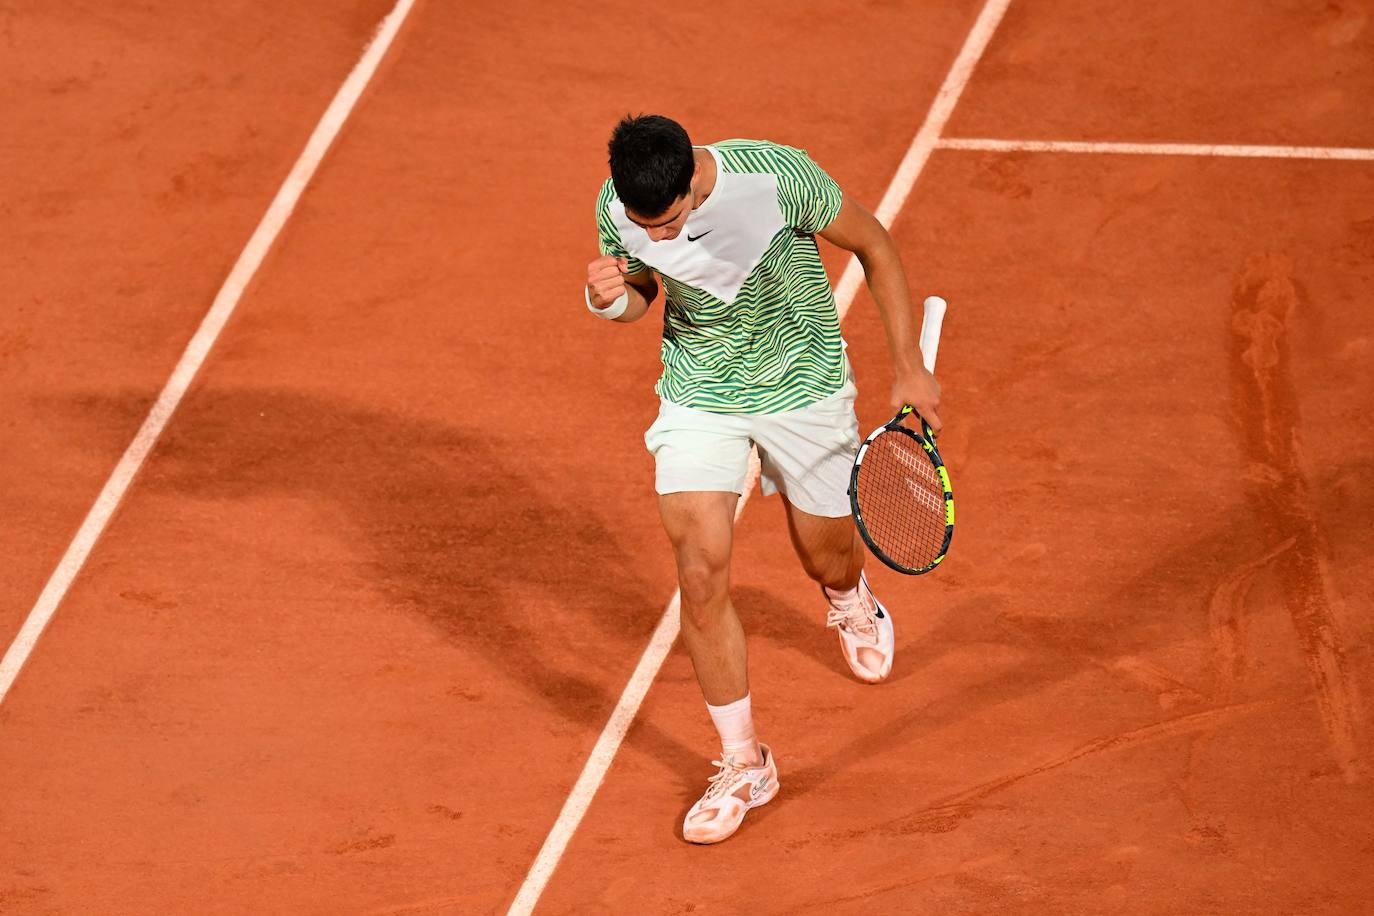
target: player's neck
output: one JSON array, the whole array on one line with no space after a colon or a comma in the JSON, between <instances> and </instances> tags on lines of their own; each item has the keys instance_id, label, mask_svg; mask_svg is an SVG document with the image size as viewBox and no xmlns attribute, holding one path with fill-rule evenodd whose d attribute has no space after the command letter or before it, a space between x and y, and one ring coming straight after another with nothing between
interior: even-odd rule
<instances>
[{"instance_id":1,"label":"player's neck","mask_svg":"<svg viewBox=\"0 0 1374 916\"><path fill-rule=\"evenodd\" d=\"M699 175L693 189L694 198L693 209L699 208L705 201L714 189L717 179L717 167L714 158L710 152L703 148L694 148L693 152Z\"/></svg>"}]
</instances>

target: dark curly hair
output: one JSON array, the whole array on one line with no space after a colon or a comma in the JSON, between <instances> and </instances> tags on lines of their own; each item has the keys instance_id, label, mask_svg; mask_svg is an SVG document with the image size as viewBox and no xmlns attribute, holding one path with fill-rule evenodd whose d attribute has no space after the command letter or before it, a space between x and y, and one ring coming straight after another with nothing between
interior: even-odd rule
<instances>
[{"instance_id":1,"label":"dark curly hair","mask_svg":"<svg viewBox=\"0 0 1374 916\"><path fill-rule=\"evenodd\" d=\"M685 129L672 119L658 115L627 116L615 128L608 145L611 176L617 194L626 207L638 214L650 218L663 214L674 201L688 192L695 165L691 141Z\"/></svg>"}]
</instances>

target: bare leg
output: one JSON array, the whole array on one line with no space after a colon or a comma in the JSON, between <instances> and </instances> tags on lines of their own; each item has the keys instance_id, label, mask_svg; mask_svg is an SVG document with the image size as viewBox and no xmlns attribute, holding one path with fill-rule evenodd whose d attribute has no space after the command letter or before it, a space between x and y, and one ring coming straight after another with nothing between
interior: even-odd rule
<instances>
[{"instance_id":1,"label":"bare leg","mask_svg":"<svg viewBox=\"0 0 1374 916\"><path fill-rule=\"evenodd\" d=\"M894 648L893 626L890 617L880 611L871 595L858 588L865 557L864 546L850 517L831 518L812 515L801 510L784 499L793 545L808 575L825 589L832 608L828 623L839 628L841 645L850 669L864 682L875 683L886 678L891 670ZM855 612L838 619L834 615L841 610Z\"/></svg>"},{"instance_id":2,"label":"bare leg","mask_svg":"<svg viewBox=\"0 0 1374 916\"><path fill-rule=\"evenodd\" d=\"M733 538L733 516L738 496L728 492L686 492L661 495L658 502L664 526L676 554L681 602L681 631L707 704L720 707L741 699L748 694L746 642L743 630L729 597L730 556Z\"/></svg>"},{"instance_id":3,"label":"bare leg","mask_svg":"<svg viewBox=\"0 0 1374 916\"><path fill-rule=\"evenodd\" d=\"M832 518L813 515L803 511L792 504L783 496L787 516L789 532L795 550L807 574L819 584L837 591L849 591L857 586L864 561L864 548L850 516Z\"/></svg>"}]
</instances>

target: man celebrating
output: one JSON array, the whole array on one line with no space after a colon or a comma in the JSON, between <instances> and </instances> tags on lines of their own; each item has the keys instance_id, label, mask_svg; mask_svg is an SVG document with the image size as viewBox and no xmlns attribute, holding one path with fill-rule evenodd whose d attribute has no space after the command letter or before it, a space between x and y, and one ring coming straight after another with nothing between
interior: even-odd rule
<instances>
[{"instance_id":1,"label":"man celebrating","mask_svg":"<svg viewBox=\"0 0 1374 916\"><path fill-rule=\"evenodd\" d=\"M939 384L923 366L907 284L897 247L881 223L848 196L803 151L764 141L730 140L695 148L680 124L658 115L622 119L609 142L610 177L596 200L600 256L589 264L585 299L593 315L618 322L636 321L646 313L662 282L665 292L660 413L644 437L655 460L661 519L676 555L681 601L681 632L722 745L719 770L683 822L685 840L716 843L735 833L748 810L774 798L780 786L773 752L756 740L747 675L745 637L728 592L734 511L746 478L751 444L759 450L762 492L782 494L792 543L807 574L822 587L847 665L860 680L875 684L890 675L895 634L889 612L874 596L863 573L864 549L852 523L846 489L859 439L852 381L832 292L814 236L857 254L885 326L894 367L893 406L911 404L938 431Z\"/></svg>"}]
</instances>

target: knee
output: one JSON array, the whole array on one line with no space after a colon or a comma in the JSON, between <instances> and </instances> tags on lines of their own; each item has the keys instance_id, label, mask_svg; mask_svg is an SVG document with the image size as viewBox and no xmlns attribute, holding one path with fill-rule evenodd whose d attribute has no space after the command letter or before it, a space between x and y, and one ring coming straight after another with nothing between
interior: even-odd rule
<instances>
[{"instance_id":1,"label":"knee","mask_svg":"<svg viewBox=\"0 0 1374 916\"><path fill-rule=\"evenodd\" d=\"M700 557L679 564L679 584L683 622L698 629L708 629L724 607L728 589L728 564L704 557Z\"/></svg>"}]
</instances>

